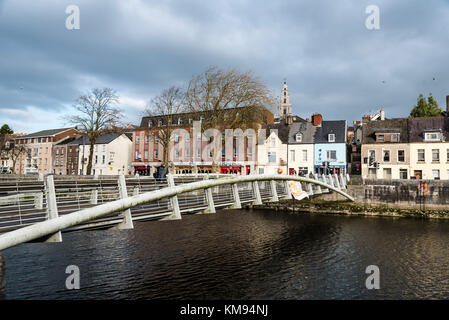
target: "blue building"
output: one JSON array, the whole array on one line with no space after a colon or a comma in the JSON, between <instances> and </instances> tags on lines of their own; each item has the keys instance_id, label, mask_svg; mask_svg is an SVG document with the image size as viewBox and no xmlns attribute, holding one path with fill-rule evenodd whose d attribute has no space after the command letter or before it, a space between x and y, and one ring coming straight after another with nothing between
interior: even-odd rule
<instances>
[{"instance_id":1,"label":"blue building","mask_svg":"<svg viewBox=\"0 0 449 320\"><path fill-rule=\"evenodd\" d=\"M346 120L326 121L321 121L321 115L315 116L313 122L316 127L316 130L314 138L314 169L315 173L326 174L340 173L345 174L347 173L347 155L346 148L347 126Z\"/></svg>"}]
</instances>

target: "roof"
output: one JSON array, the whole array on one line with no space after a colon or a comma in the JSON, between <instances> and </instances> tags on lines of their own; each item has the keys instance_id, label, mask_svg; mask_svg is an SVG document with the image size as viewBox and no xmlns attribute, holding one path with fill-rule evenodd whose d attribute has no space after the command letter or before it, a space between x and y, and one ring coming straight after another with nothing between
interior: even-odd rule
<instances>
[{"instance_id":1,"label":"roof","mask_svg":"<svg viewBox=\"0 0 449 320\"><path fill-rule=\"evenodd\" d=\"M123 134L113 133L110 133L99 136L96 141L95 144L108 144L113 141L117 138ZM90 139L85 135L68 143L70 145L89 145L90 143Z\"/></svg>"},{"instance_id":2,"label":"roof","mask_svg":"<svg viewBox=\"0 0 449 320\"><path fill-rule=\"evenodd\" d=\"M316 127L316 131L314 137L314 143L329 143L328 138L328 134L335 134L335 142L331 143L346 143L346 139L347 135L346 136L347 127L346 120L330 120L326 121L322 121L321 126Z\"/></svg>"},{"instance_id":3,"label":"roof","mask_svg":"<svg viewBox=\"0 0 449 320\"><path fill-rule=\"evenodd\" d=\"M410 136L410 142L424 142L424 132L434 131L432 132L438 131L442 132L443 136L443 141L448 141L449 135L449 118L440 116L438 117L429 117L409 118Z\"/></svg>"},{"instance_id":4,"label":"roof","mask_svg":"<svg viewBox=\"0 0 449 320\"><path fill-rule=\"evenodd\" d=\"M382 143L380 144L389 143L409 143L408 129L409 130L407 118L393 118L382 120L370 121L366 123L362 126L362 144L369 144ZM389 132L400 133L399 142L376 142L376 133L387 133Z\"/></svg>"},{"instance_id":5,"label":"roof","mask_svg":"<svg viewBox=\"0 0 449 320\"><path fill-rule=\"evenodd\" d=\"M283 144L287 144L289 135L289 125L286 124L284 120L283 119L280 123L270 124L264 125L263 128L266 129L266 138L268 138L271 133L271 130L277 130L277 134L279 139L280 139Z\"/></svg>"},{"instance_id":6,"label":"roof","mask_svg":"<svg viewBox=\"0 0 449 320\"><path fill-rule=\"evenodd\" d=\"M18 137L16 138L32 138L45 137L54 136L60 133L75 128L59 128L61 129L56 129L44 130L27 135Z\"/></svg>"},{"instance_id":7,"label":"roof","mask_svg":"<svg viewBox=\"0 0 449 320\"><path fill-rule=\"evenodd\" d=\"M305 144L314 143L314 138L317 127L312 124L313 123L307 122L294 122L289 126L289 130L288 143L291 144ZM296 138L296 134L298 134L299 133L303 134L302 135L302 141L297 143Z\"/></svg>"}]
</instances>

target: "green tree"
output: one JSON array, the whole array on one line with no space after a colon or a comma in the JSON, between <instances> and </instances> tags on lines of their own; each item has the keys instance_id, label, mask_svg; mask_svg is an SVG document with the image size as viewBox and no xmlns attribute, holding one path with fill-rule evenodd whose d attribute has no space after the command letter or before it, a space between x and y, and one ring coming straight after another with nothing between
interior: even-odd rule
<instances>
[{"instance_id":1,"label":"green tree","mask_svg":"<svg viewBox=\"0 0 449 320\"><path fill-rule=\"evenodd\" d=\"M437 101L436 100L432 95L430 92L429 96L426 101L425 97L421 93L417 99L417 103L413 108L410 113L410 117L422 117L437 116L441 115L442 110L438 105Z\"/></svg>"},{"instance_id":2,"label":"green tree","mask_svg":"<svg viewBox=\"0 0 449 320\"><path fill-rule=\"evenodd\" d=\"M1 135L8 134L13 134L14 132L9 126L8 124L4 124L0 129L0 133Z\"/></svg>"}]
</instances>

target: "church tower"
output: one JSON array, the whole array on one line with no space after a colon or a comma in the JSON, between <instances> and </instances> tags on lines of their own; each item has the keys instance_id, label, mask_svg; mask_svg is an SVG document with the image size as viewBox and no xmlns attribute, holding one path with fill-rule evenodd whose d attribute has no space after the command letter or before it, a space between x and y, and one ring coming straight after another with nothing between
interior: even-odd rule
<instances>
[{"instance_id":1,"label":"church tower","mask_svg":"<svg viewBox=\"0 0 449 320\"><path fill-rule=\"evenodd\" d=\"M285 119L292 114L292 106L290 103L289 98L288 87L285 80L283 85L279 104L278 109L278 116L280 120Z\"/></svg>"}]
</instances>

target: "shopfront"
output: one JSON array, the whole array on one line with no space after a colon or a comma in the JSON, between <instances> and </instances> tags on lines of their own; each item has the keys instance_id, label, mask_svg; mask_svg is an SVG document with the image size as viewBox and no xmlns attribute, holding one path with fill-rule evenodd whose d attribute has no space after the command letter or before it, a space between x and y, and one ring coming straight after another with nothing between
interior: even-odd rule
<instances>
[{"instance_id":1,"label":"shopfront","mask_svg":"<svg viewBox=\"0 0 449 320\"><path fill-rule=\"evenodd\" d=\"M151 174L151 166L147 165L143 165L139 166L135 166L134 169L134 174L137 174L143 176L150 176Z\"/></svg>"},{"instance_id":2,"label":"shopfront","mask_svg":"<svg viewBox=\"0 0 449 320\"><path fill-rule=\"evenodd\" d=\"M193 169L192 166L176 166L175 169L175 173L178 174L191 174L193 173Z\"/></svg>"},{"instance_id":3,"label":"shopfront","mask_svg":"<svg viewBox=\"0 0 449 320\"><path fill-rule=\"evenodd\" d=\"M220 174L242 174L242 166L220 166Z\"/></svg>"}]
</instances>

